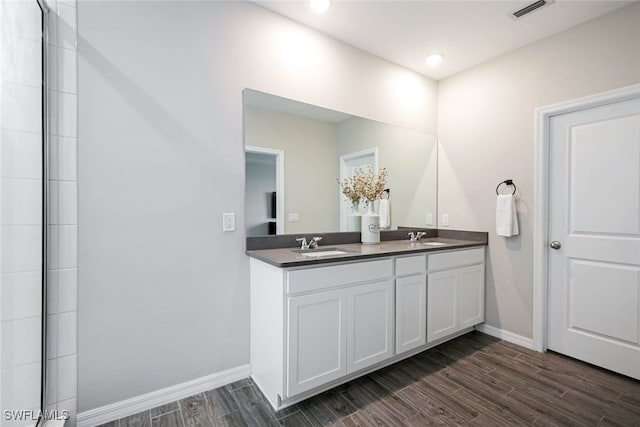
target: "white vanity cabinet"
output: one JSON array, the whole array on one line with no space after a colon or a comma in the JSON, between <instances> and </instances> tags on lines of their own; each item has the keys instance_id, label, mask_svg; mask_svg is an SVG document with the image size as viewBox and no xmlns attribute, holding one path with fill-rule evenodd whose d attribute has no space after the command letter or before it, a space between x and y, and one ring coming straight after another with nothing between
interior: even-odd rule
<instances>
[{"instance_id":1,"label":"white vanity cabinet","mask_svg":"<svg viewBox=\"0 0 640 427\"><path fill-rule=\"evenodd\" d=\"M424 350L468 331L484 318L484 248L406 254L371 259L281 268L251 257L251 283L250 354L251 376L274 408L282 408L326 389Z\"/></svg>"},{"instance_id":2,"label":"white vanity cabinet","mask_svg":"<svg viewBox=\"0 0 640 427\"><path fill-rule=\"evenodd\" d=\"M287 396L293 396L385 360L393 355L392 333L394 312L393 301L393 281L389 279L381 281L322 292L315 292L299 296L287 296L286 331L287 329L286 354L288 362L287 373ZM356 265L355 268L362 268L366 266Z\"/></svg>"},{"instance_id":3,"label":"white vanity cabinet","mask_svg":"<svg viewBox=\"0 0 640 427\"><path fill-rule=\"evenodd\" d=\"M346 375L347 311L347 302L344 290L334 290L287 298L287 357L288 361L287 378L287 395L292 396L339 378Z\"/></svg>"},{"instance_id":4,"label":"white vanity cabinet","mask_svg":"<svg viewBox=\"0 0 640 427\"><path fill-rule=\"evenodd\" d=\"M484 322L484 248L447 252L429 255L428 259L427 312L427 342L432 342L456 333L461 330L480 323Z\"/></svg>"},{"instance_id":5,"label":"white vanity cabinet","mask_svg":"<svg viewBox=\"0 0 640 427\"><path fill-rule=\"evenodd\" d=\"M400 354L424 345L426 341L426 330L427 298L426 255L422 254L417 256L400 257L395 259L396 293L396 353Z\"/></svg>"},{"instance_id":6,"label":"white vanity cabinet","mask_svg":"<svg viewBox=\"0 0 640 427\"><path fill-rule=\"evenodd\" d=\"M382 281L350 287L346 290L348 306L347 313L347 374L352 373L393 357L394 296L394 284L392 278Z\"/></svg>"},{"instance_id":7,"label":"white vanity cabinet","mask_svg":"<svg viewBox=\"0 0 640 427\"><path fill-rule=\"evenodd\" d=\"M395 296L393 274L393 262L391 258L349 263L286 269L278 268L251 258L251 365L252 377L273 406L277 408L282 402L389 359L394 355Z\"/></svg>"}]
</instances>

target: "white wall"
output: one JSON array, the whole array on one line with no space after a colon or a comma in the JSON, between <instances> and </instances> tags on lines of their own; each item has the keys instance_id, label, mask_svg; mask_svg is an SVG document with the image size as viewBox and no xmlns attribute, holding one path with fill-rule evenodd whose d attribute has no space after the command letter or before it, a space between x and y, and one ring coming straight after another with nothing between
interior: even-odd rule
<instances>
[{"instance_id":1,"label":"white wall","mask_svg":"<svg viewBox=\"0 0 640 427\"><path fill-rule=\"evenodd\" d=\"M80 232L79 409L83 411L248 363L248 259L244 254L244 232L222 233L221 213L236 212L238 225L244 223L244 170L242 90L247 87L316 105L425 132L436 134L436 86L435 82L319 34L249 3L217 2L80 2L79 6L79 119Z\"/></svg>"},{"instance_id":2,"label":"white wall","mask_svg":"<svg viewBox=\"0 0 640 427\"><path fill-rule=\"evenodd\" d=\"M426 214L431 214L435 225L436 216L437 172L437 141L435 136L354 117L343 121L338 126L338 157L374 147L378 147L379 168L388 168L387 186L390 190L391 229L401 226L426 227Z\"/></svg>"},{"instance_id":3,"label":"white wall","mask_svg":"<svg viewBox=\"0 0 640 427\"><path fill-rule=\"evenodd\" d=\"M282 150L284 154L285 165L284 176L285 185L284 234L339 231L338 188L337 180L339 176L336 161L336 153L337 131L334 123L304 117L260 108L245 104L244 129L245 145ZM288 213L298 213L299 221L289 222Z\"/></svg>"},{"instance_id":4,"label":"white wall","mask_svg":"<svg viewBox=\"0 0 640 427\"><path fill-rule=\"evenodd\" d=\"M439 82L438 135L440 142L438 208L439 214L449 213L451 227L455 229L486 230L490 232L487 273L486 319L488 324L527 337L532 337L532 261L534 194L534 110L538 107L640 82L640 4L636 3L613 13L533 44ZM521 233L518 237L507 239L495 235L495 188L498 182L511 177L517 186L519 198L517 205Z\"/></svg>"}]
</instances>

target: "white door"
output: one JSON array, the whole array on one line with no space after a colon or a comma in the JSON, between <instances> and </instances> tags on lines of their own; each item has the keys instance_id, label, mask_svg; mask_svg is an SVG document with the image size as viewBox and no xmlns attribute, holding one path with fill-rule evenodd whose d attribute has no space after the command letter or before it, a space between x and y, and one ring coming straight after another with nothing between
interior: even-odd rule
<instances>
[{"instance_id":1,"label":"white door","mask_svg":"<svg viewBox=\"0 0 640 427\"><path fill-rule=\"evenodd\" d=\"M346 316L347 312L346 295L344 290L336 290L288 298L288 312L287 353L288 360L287 383L287 396L292 396L346 375Z\"/></svg>"},{"instance_id":2,"label":"white door","mask_svg":"<svg viewBox=\"0 0 640 427\"><path fill-rule=\"evenodd\" d=\"M427 300L426 293L426 274L420 274L418 275L404 277L396 279L396 353L399 354L425 344L426 342L426 304Z\"/></svg>"},{"instance_id":3,"label":"white door","mask_svg":"<svg viewBox=\"0 0 640 427\"><path fill-rule=\"evenodd\" d=\"M359 170L365 170L370 166L376 174L378 171L378 152L376 147L358 152L340 156L340 183L342 183L345 179L354 175ZM360 231L360 229L351 229L354 221L349 221L349 215L353 213L351 202L347 200L344 195L340 191L340 231Z\"/></svg>"},{"instance_id":4,"label":"white door","mask_svg":"<svg viewBox=\"0 0 640 427\"><path fill-rule=\"evenodd\" d=\"M453 269L428 274L427 293L427 341L430 342L448 336L457 331L457 284L458 276L457 269Z\"/></svg>"},{"instance_id":5,"label":"white door","mask_svg":"<svg viewBox=\"0 0 640 427\"><path fill-rule=\"evenodd\" d=\"M458 300L457 305L457 329L460 330L484 322L484 265L476 265L458 269L457 288L457 296Z\"/></svg>"},{"instance_id":6,"label":"white door","mask_svg":"<svg viewBox=\"0 0 640 427\"><path fill-rule=\"evenodd\" d=\"M640 380L640 98L582 110L552 117L550 121L549 249L548 308L548 348L553 350L635 378Z\"/></svg>"},{"instance_id":7,"label":"white door","mask_svg":"<svg viewBox=\"0 0 640 427\"><path fill-rule=\"evenodd\" d=\"M387 359L393 355L394 293L393 281L387 280L370 284L352 287L347 289L348 308L347 313L348 324L347 335L347 373L351 373Z\"/></svg>"}]
</instances>

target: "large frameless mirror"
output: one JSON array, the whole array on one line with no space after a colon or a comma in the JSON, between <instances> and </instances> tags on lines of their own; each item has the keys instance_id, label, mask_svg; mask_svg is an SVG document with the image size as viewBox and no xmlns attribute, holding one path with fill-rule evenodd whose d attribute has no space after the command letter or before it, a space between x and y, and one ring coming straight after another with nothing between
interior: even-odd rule
<instances>
[{"instance_id":1,"label":"large frameless mirror","mask_svg":"<svg viewBox=\"0 0 640 427\"><path fill-rule=\"evenodd\" d=\"M435 136L315 106L246 88L244 92L244 123L246 171L245 216L247 236L359 231L352 218L365 212L364 202L354 206L342 193L339 183L359 170L370 167L375 171L387 169L387 190L383 197L388 199L389 220L386 229L391 231L401 225L426 228L435 227L437 195L437 141Z\"/></svg>"}]
</instances>

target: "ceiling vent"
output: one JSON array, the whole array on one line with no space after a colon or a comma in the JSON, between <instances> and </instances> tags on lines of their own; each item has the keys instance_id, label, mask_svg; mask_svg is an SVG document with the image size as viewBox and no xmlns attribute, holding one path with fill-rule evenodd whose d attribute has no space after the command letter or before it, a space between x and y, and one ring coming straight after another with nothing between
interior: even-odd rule
<instances>
[{"instance_id":1,"label":"ceiling vent","mask_svg":"<svg viewBox=\"0 0 640 427\"><path fill-rule=\"evenodd\" d=\"M512 13L511 16L515 19L519 19L528 14L534 11L553 3L554 0L539 0L526 6Z\"/></svg>"}]
</instances>

